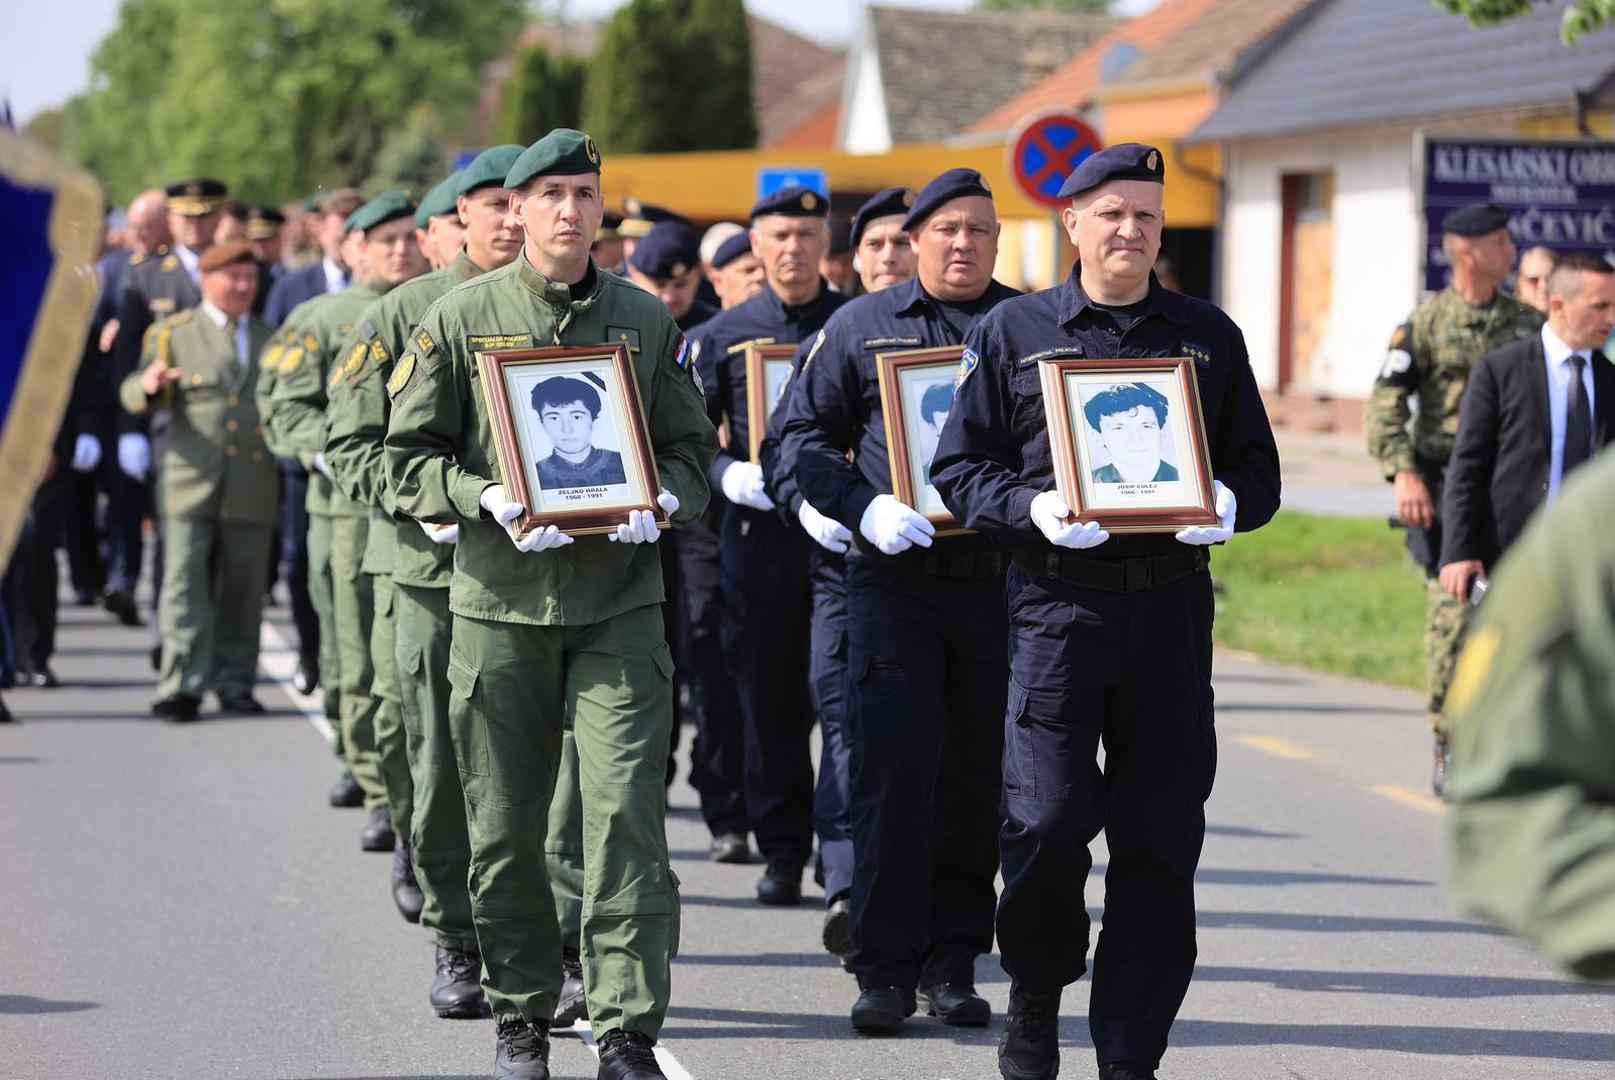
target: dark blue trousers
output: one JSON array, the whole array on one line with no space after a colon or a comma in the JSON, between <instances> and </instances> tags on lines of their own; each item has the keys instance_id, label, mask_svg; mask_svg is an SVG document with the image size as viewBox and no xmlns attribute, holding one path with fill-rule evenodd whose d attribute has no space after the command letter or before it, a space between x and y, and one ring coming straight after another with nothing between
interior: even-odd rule
<instances>
[{"instance_id":1,"label":"dark blue trousers","mask_svg":"<svg viewBox=\"0 0 1615 1080\"><path fill-rule=\"evenodd\" d=\"M845 738L846 624L845 559L815 546L810 567L812 610L810 633L810 681L813 707L820 723L821 751L813 807L813 829L818 841L817 881L823 887L827 906L852 888L853 854L849 806L849 757Z\"/></svg>"},{"instance_id":2,"label":"dark blue trousers","mask_svg":"<svg viewBox=\"0 0 1615 1080\"><path fill-rule=\"evenodd\" d=\"M808 580L809 538L797 527L788 527L774 514L730 506L724 517L722 551L724 580L724 651L736 684L744 726L745 771L744 788L748 819L762 854L771 863L805 867L811 855L814 784L810 739L814 719L809 690L810 589Z\"/></svg>"},{"instance_id":3,"label":"dark blue trousers","mask_svg":"<svg viewBox=\"0 0 1615 1080\"><path fill-rule=\"evenodd\" d=\"M744 791L745 755L744 728L735 683L724 656L722 627L723 579L718 530L722 518L721 507L679 530L676 535L680 593L677 664L688 691L689 710L696 728L691 750L691 782L698 792L703 819L712 836L749 833Z\"/></svg>"},{"instance_id":4,"label":"dark blue trousers","mask_svg":"<svg viewBox=\"0 0 1615 1080\"><path fill-rule=\"evenodd\" d=\"M291 611L298 638L299 655L310 664L318 664L320 638L319 621L309 596L307 539L308 523L306 505L308 474L296 459L280 459L281 488L278 530L279 534L280 576L286 583ZM322 680L335 677L335 673L321 673Z\"/></svg>"},{"instance_id":5,"label":"dark blue trousers","mask_svg":"<svg viewBox=\"0 0 1615 1080\"><path fill-rule=\"evenodd\" d=\"M142 525L150 505L147 482L133 479L117 467L115 456L116 442L114 438L105 453L113 459L107 472L109 496L107 526L110 558L107 572L109 588L134 593L141 579L144 549Z\"/></svg>"},{"instance_id":6,"label":"dark blue trousers","mask_svg":"<svg viewBox=\"0 0 1615 1080\"><path fill-rule=\"evenodd\" d=\"M945 579L879 557L854 554L847 561L849 676L846 716L850 758L850 814L855 862L851 917L859 952L850 966L862 988L893 986L910 989L946 982L974 985L974 960L992 950L1003 715L1007 674L1002 578L995 576L971 580Z\"/></svg>"},{"instance_id":7,"label":"dark blue trousers","mask_svg":"<svg viewBox=\"0 0 1615 1080\"><path fill-rule=\"evenodd\" d=\"M1209 574L1201 571L1151 590L1122 594L1068 585L1011 567L1007 576L1012 664L1003 761L1003 823L999 834L1004 886L997 913L1002 965L1017 983L1036 991L1055 991L1084 974L1090 927L1083 896L1092 861L1088 846L1103 828L1108 845L1103 926L1094 954L1089 1026L1100 1064L1121 1060L1157 1065L1193 973L1196 953L1193 880L1205 834L1204 804L1213 786L1216 762L1211 675L1212 598ZM1101 743L1106 753L1103 771L1096 760Z\"/></svg>"}]
</instances>

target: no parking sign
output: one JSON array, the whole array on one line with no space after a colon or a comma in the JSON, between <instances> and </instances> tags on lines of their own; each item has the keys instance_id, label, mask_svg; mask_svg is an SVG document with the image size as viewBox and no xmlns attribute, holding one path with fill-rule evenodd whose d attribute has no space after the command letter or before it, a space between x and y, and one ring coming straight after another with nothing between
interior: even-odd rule
<instances>
[{"instance_id":1,"label":"no parking sign","mask_svg":"<svg viewBox=\"0 0 1615 1080\"><path fill-rule=\"evenodd\" d=\"M1034 117L1023 124L1010 144L1009 170L1021 192L1034 203L1053 208L1061 206L1064 202L1057 194L1064 181L1079 164L1103 145L1097 133L1079 117L1065 113L1046 113Z\"/></svg>"}]
</instances>

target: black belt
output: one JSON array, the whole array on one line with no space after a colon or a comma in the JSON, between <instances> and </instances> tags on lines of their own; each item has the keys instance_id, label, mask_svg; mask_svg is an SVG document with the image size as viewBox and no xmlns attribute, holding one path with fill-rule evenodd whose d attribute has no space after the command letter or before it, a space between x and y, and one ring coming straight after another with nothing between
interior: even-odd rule
<instances>
[{"instance_id":1,"label":"black belt","mask_svg":"<svg viewBox=\"0 0 1615 1080\"><path fill-rule=\"evenodd\" d=\"M919 568L926 574L944 579L975 580L990 578L1002 575L1005 566L1002 551L926 551L918 562Z\"/></svg>"},{"instance_id":2,"label":"black belt","mask_svg":"<svg viewBox=\"0 0 1615 1080\"><path fill-rule=\"evenodd\" d=\"M1195 547L1184 551L1114 560L1097 559L1072 551L1055 550L1044 552L1016 549L1011 557L1016 565L1037 576L1056 579L1066 584L1113 592L1136 592L1156 588L1204 569L1209 564L1203 548Z\"/></svg>"}]
</instances>

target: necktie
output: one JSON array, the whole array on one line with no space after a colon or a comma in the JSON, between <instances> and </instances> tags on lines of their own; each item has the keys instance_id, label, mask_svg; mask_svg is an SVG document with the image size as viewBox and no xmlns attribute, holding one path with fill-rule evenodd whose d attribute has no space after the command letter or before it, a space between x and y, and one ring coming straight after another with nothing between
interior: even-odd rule
<instances>
[{"instance_id":1,"label":"necktie","mask_svg":"<svg viewBox=\"0 0 1615 1080\"><path fill-rule=\"evenodd\" d=\"M1565 437L1561 477L1567 477L1573 469L1582 464L1592 455L1592 424L1589 406L1582 382L1582 372L1586 361L1580 354L1572 354L1568 362L1570 366L1570 378L1567 390Z\"/></svg>"}]
</instances>

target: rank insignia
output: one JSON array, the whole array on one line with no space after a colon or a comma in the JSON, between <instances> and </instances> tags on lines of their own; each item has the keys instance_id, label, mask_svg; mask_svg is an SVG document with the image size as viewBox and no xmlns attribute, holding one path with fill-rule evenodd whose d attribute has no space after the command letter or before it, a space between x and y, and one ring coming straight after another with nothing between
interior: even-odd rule
<instances>
[{"instance_id":1,"label":"rank insignia","mask_svg":"<svg viewBox=\"0 0 1615 1080\"><path fill-rule=\"evenodd\" d=\"M427 331L423 329L418 329L414 338L416 345L420 348L422 355L428 355L437 348L435 342Z\"/></svg>"}]
</instances>

